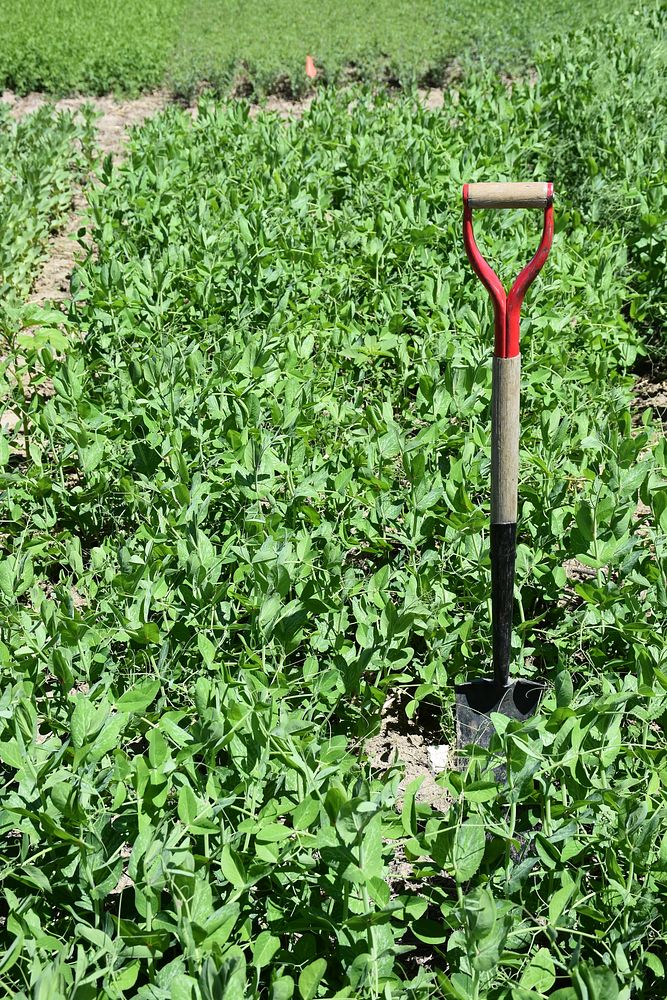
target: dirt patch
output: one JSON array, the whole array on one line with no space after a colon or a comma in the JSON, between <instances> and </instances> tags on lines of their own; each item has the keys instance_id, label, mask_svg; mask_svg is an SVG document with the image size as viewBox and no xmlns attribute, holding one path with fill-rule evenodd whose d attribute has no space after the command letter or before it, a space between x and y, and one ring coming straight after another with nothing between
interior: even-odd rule
<instances>
[{"instance_id":1,"label":"dirt patch","mask_svg":"<svg viewBox=\"0 0 667 1000\"><path fill-rule=\"evenodd\" d=\"M416 796L416 801L430 804L435 809L444 813L448 810L451 800L448 794L436 781L436 775L447 767L449 747L442 743L442 734L439 727L432 718L426 720L423 712L419 718L408 719L397 697L389 697L386 702L383 711L380 732L366 742L365 752L373 767L385 771L397 763L403 766L403 777L399 786L399 806L406 787L417 778L423 777L423 782Z\"/></svg>"},{"instance_id":2,"label":"dirt patch","mask_svg":"<svg viewBox=\"0 0 667 1000\"><path fill-rule=\"evenodd\" d=\"M55 101L40 93L33 93L20 97L10 92L4 92L1 100L10 105L12 117L18 119L46 105L52 105L56 112L66 111L76 114L85 106L92 106L100 116L96 124L98 144L102 154L117 154L121 152L129 129L140 124L166 106L170 101L169 93L160 91L131 100L118 100L109 96L95 98L80 96L59 99Z\"/></svg>"},{"instance_id":3,"label":"dirt patch","mask_svg":"<svg viewBox=\"0 0 667 1000\"><path fill-rule=\"evenodd\" d=\"M310 107L314 99L314 95L310 95L302 100L293 100L277 97L269 97L263 102L259 104L251 104L250 116L255 118L260 111L265 111L272 112L287 120L292 119L299 119Z\"/></svg>"},{"instance_id":4,"label":"dirt patch","mask_svg":"<svg viewBox=\"0 0 667 1000\"><path fill-rule=\"evenodd\" d=\"M634 388L635 397L634 404L634 410L641 417L646 410L650 410L654 419L667 426L667 377L660 378L657 372L655 378L643 375L638 378ZM665 372L659 373L664 376Z\"/></svg>"},{"instance_id":5,"label":"dirt patch","mask_svg":"<svg viewBox=\"0 0 667 1000\"><path fill-rule=\"evenodd\" d=\"M432 88L418 91L420 103L429 111L438 110L443 107L444 99L444 91L440 88Z\"/></svg>"},{"instance_id":6,"label":"dirt patch","mask_svg":"<svg viewBox=\"0 0 667 1000\"><path fill-rule=\"evenodd\" d=\"M46 258L34 282L28 301L41 305L48 301L63 301L69 294L70 280L79 247L76 240L77 234L82 225L82 217L86 203L82 190L77 190L74 195L71 212L62 228L49 240Z\"/></svg>"},{"instance_id":7,"label":"dirt patch","mask_svg":"<svg viewBox=\"0 0 667 1000\"><path fill-rule=\"evenodd\" d=\"M563 568L569 581L578 582L584 582L596 578L596 570L592 567L586 565L574 558L566 560L563 564Z\"/></svg>"}]
</instances>

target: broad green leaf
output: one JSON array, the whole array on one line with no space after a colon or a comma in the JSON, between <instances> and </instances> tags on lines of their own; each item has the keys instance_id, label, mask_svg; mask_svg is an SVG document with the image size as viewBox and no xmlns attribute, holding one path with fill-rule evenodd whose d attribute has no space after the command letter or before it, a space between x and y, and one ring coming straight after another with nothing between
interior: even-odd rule
<instances>
[{"instance_id":1,"label":"broad green leaf","mask_svg":"<svg viewBox=\"0 0 667 1000\"><path fill-rule=\"evenodd\" d=\"M456 828L454 835L452 850L452 874L459 883L469 881L478 870L484 854L486 841L484 828L481 821L467 820Z\"/></svg>"},{"instance_id":2,"label":"broad green leaf","mask_svg":"<svg viewBox=\"0 0 667 1000\"><path fill-rule=\"evenodd\" d=\"M272 984L270 996L272 1000L291 1000L294 994L295 983L290 975L285 975L276 979Z\"/></svg>"},{"instance_id":3,"label":"broad green leaf","mask_svg":"<svg viewBox=\"0 0 667 1000\"><path fill-rule=\"evenodd\" d=\"M246 875L244 867L240 857L229 845L224 845L221 854L220 865L222 873L227 880L237 889L243 888L246 884Z\"/></svg>"},{"instance_id":4,"label":"broad green leaf","mask_svg":"<svg viewBox=\"0 0 667 1000\"><path fill-rule=\"evenodd\" d=\"M0 561L0 589L7 598L12 599L15 595L15 561L13 557L8 558Z\"/></svg>"},{"instance_id":5,"label":"broad green leaf","mask_svg":"<svg viewBox=\"0 0 667 1000\"><path fill-rule=\"evenodd\" d=\"M649 967L656 977L661 978L665 978L665 968L661 959L653 952L645 952L644 959L645 964Z\"/></svg>"},{"instance_id":6,"label":"broad green leaf","mask_svg":"<svg viewBox=\"0 0 667 1000\"><path fill-rule=\"evenodd\" d=\"M207 666L211 666L215 662L216 651L215 647L211 641L202 633L198 633L197 640L198 647L203 659Z\"/></svg>"},{"instance_id":7,"label":"broad green leaf","mask_svg":"<svg viewBox=\"0 0 667 1000\"><path fill-rule=\"evenodd\" d=\"M95 706L86 695L77 695L71 719L71 728L72 742L76 748L81 748L100 728L107 712Z\"/></svg>"},{"instance_id":8,"label":"broad green leaf","mask_svg":"<svg viewBox=\"0 0 667 1000\"><path fill-rule=\"evenodd\" d=\"M327 962L323 959L317 959L305 967L301 972L298 979L298 987L301 1000L314 1000L320 983L327 967Z\"/></svg>"},{"instance_id":9,"label":"broad green leaf","mask_svg":"<svg viewBox=\"0 0 667 1000\"><path fill-rule=\"evenodd\" d=\"M320 814L321 803L317 797L313 796L305 799L296 807L292 815L294 829L306 830L313 824Z\"/></svg>"},{"instance_id":10,"label":"broad green leaf","mask_svg":"<svg viewBox=\"0 0 667 1000\"><path fill-rule=\"evenodd\" d=\"M573 685L571 677L568 671L562 671L557 675L555 683L557 703L558 707L566 707L571 703L573 696Z\"/></svg>"},{"instance_id":11,"label":"broad green leaf","mask_svg":"<svg viewBox=\"0 0 667 1000\"><path fill-rule=\"evenodd\" d=\"M119 711L143 714L152 703L160 690L161 681L147 678L138 682L120 696L116 702L116 707Z\"/></svg>"},{"instance_id":12,"label":"broad green leaf","mask_svg":"<svg viewBox=\"0 0 667 1000\"><path fill-rule=\"evenodd\" d=\"M258 831L255 838L260 842L269 843L279 842L289 838L292 834L291 829L280 823L269 823L262 826Z\"/></svg>"},{"instance_id":13,"label":"broad green leaf","mask_svg":"<svg viewBox=\"0 0 667 1000\"><path fill-rule=\"evenodd\" d=\"M262 931L252 946L253 962L254 966L259 969L269 965L275 954L280 947L280 939L272 934L268 931Z\"/></svg>"},{"instance_id":14,"label":"broad green leaf","mask_svg":"<svg viewBox=\"0 0 667 1000\"><path fill-rule=\"evenodd\" d=\"M8 741L0 743L0 758L4 763L17 770L22 769L25 763L25 753L19 745L16 738Z\"/></svg>"},{"instance_id":15,"label":"broad green leaf","mask_svg":"<svg viewBox=\"0 0 667 1000\"><path fill-rule=\"evenodd\" d=\"M538 993L547 994L555 982L555 966L548 949L543 947L538 950L531 958L529 963L522 973L519 985L524 988L537 991Z\"/></svg>"}]
</instances>

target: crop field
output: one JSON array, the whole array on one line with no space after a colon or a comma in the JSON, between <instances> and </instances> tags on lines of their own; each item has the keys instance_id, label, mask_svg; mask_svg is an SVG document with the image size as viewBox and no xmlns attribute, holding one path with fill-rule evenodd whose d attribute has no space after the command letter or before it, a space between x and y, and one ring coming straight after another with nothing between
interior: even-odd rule
<instances>
[{"instance_id":1,"label":"crop field","mask_svg":"<svg viewBox=\"0 0 667 1000\"><path fill-rule=\"evenodd\" d=\"M664 9L651 3L537 48L534 72L508 82L493 67L462 57L463 77L431 111L411 92L322 88L302 117L287 119L204 93L195 116L174 104L131 133L123 159L96 155L94 114L0 113L1 306L0 409L0 995L25 1000L354 1000L659 1000L667 995L667 440L659 421L633 407L633 368L642 357L664 358L666 231ZM491 655L488 549L492 319L488 298L466 262L461 239L461 184L487 179L554 179L557 233L549 262L526 298L522 328L522 421L519 538L513 644L515 672L549 683L540 711L525 725L499 720L491 749L460 757L454 749L454 684L488 672ZM88 208L70 295L58 308L34 305L30 291L49 244L83 182ZM480 219L479 242L502 274L514 274L539 240L540 213L507 211ZM55 57L45 87L146 87L171 72L166 40L146 54L146 75L121 79L109 63L89 64L77 81ZM414 773L391 751L404 745L453 748L440 777ZM147 2L140 16L168 22Z\"/></svg>"},{"instance_id":2,"label":"crop field","mask_svg":"<svg viewBox=\"0 0 667 1000\"><path fill-rule=\"evenodd\" d=\"M481 0L473 5L456 0L446 5L440 0L339 0L335 4L322 0L301 4L286 0L113 0L0 0L0 21L3 35L0 47L0 85L23 94L36 89L58 94L80 91L84 93L130 92L165 86L189 98L202 82L222 95L231 92L260 95L273 91L292 96L303 93L309 80L304 75L305 54L314 55L321 82L380 81L440 85L453 59L474 52L512 72L525 65L541 42L607 15L634 10L629 0L585 0L580 4L560 3L541 9L538 17L526 17L524 9L515 4Z\"/></svg>"}]
</instances>

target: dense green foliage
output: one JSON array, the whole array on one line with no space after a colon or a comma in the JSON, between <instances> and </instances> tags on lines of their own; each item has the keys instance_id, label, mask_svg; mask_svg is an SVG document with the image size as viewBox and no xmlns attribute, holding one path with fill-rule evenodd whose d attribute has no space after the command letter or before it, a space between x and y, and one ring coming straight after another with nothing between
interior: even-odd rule
<instances>
[{"instance_id":1,"label":"dense green foliage","mask_svg":"<svg viewBox=\"0 0 667 1000\"><path fill-rule=\"evenodd\" d=\"M22 92L35 89L58 93L74 91L97 94L111 90L132 92L166 85L189 97L203 81L225 94L231 89L259 94L272 90L297 96L309 84L304 72L305 55L314 55L322 81L387 80L403 83L441 83L447 66L462 53L477 52L495 64L516 70L534 55L537 44L581 24L596 21L601 14L632 9L629 0L588 0L583 4L566 3L548 7L532 18L517 4L484 0L473 5L459 0L446 5L440 0L339 0L335 4L321 0L302 5L291 0L143 0L138 4L127 0L0 0L0 21L4 31L0 47L0 85Z\"/></svg>"},{"instance_id":2,"label":"dense green foliage","mask_svg":"<svg viewBox=\"0 0 667 1000\"><path fill-rule=\"evenodd\" d=\"M665 130L664 80L667 73L667 46L664 27L664 7L650 4L634 11L630 17L606 26L606 45L600 46L598 33L579 37L576 60L572 60L569 40L544 52L540 63L544 112L548 120L551 171L587 223L620 229L625 235L633 293L628 312L648 337L650 346L665 352L664 326L667 315L667 141ZM642 44L626 45L627 33L636 31Z\"/></svg>"},{"instance_id":3,"label":"dense green foliage","mask_svg":"<svg viewBox=\"0 0 667 1000\"><path fill-rule=\"evenodd\" d=\"M160 86L164 81L186 0L112 0L0 0L0 22L2 26L2 38L0 42L0 85L22 93L37 90L58 94L79 91L88 94L102 94L114 90L133 93Z\"/></svg>"},{"instance_id":4,"label":"dense green foliage","mask_svg":"<svg viewBox=\"0 0 667 1000\"><path fill-rule=\"evenodd\" d=\"M506 85L480 68L433 113L408 96L325 93L297 123L205 100L196 121L173 107L136 133L122 165L105 164L89 197L94 250L74 275L66 351L48 348L49 313L36 366L55 391L26 398L12 383L4 386L26 429L0 439L3 533L0 569L0 841L2 901L0 980L8 997L165 999L451 997L461 1000L612 1000L664 996L667 896L667 637L667 446L648 421L632 429L628 369L641 346L636 322L661 307L645 294L661 251L658 229L626 250L621 207L630 196L643 205L662 182L651 162L647 91L657 84L659 24L647 14L641 29L579 36L545 54L537 82ZM407 716L436 712L435 743L451 739L453 683L487 668L490 654L488 524L490 307L464 258L459 227L462 180L551 176L558 183L557 235L548 266L528 296L522 332L524 421L515 650L517 672L553 682L539 715L523 730L500 725L493 757L441 777L453 800L445 815L415 799L415 785L398 795L399 769L382 775L363 750L390 694L400 691ZM539 237L537 213L490 213L479 219L480 242L504 275L513 273ZM618 149L609 121L619 98L599 81L612 63L633 94ZM574 558L591 574L569 584L562 564ZM509 776L498 786L489 768L501 758Z\"/></svg>"},{"instance_id":5,"label":"dense green foliage","mask_svg":"<svg viewBox=\"0 0 667 1000\"><path fill-rule=\"evenodd\" d=\"M353 80L384 81L402 84L441 85L454 58L475 53L511 72L524 67L542 41L609 12L609 4L589 0L582 7L566 4L541 10L538 17L526 17L526 10L517 4L482 0L472 5L459 0L445 4L440 0L339 0L335 5L323 0L298 5L289 0L191 0L181 28L172 81L176 91L189 96L200 81L205 81L222 95L232 89L258 94L275 91L290 95L301 95L310 83L304 74L305 53L314 55L320 81L343 83ZM613 0L613 9L624 11L630 6L621 0Z\"/></svg>"},{"instance_id":6,"label":"dense green foliage","mask_svg":"<svg viewBox=\"0 0 667 1000\"><path fill-rule=\"evenodd\" d=\"M47 312L26 302L38 267L44 256L48 237L62 225L72 203L74 187L91 164L93 140L90 114L86 113L77 121L68 113L53 114L50 109L44 108L19 122L13 120L6 105L0 104L0 294L0 390L4 405L8 393L19 397L23 432L28 435L27 398L44 380L44 372L36 362L39 348L46 345L64 348L66 343L58 329L45 329L38 326L45 318L52 325ZM7 415L6 424L12 427L16 421L16 411ZM6 461L7 453L4 444L1 449Z\"/></svg>"}]
</instances>

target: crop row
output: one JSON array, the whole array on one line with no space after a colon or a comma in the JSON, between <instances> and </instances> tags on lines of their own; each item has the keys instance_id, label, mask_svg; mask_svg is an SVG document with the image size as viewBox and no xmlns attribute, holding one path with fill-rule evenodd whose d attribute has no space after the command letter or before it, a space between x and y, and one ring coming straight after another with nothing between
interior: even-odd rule
<instances>
[{"instance_id":1,"label":"crop row","mask_svg":"<svg viewBox=\"0 0 667 1000\"><path fill-rule=\"evenodd\" d=\"M12 119L8 105L0 104L0 215L2 222L0 233L0 297L4 306L9 303L16 305L25 301L38 265L43 256L48 235L61 226L71 205L73 186L88 161L92 136L88 120L78 124L68 113L53 115L45 108L18 122Z\"/></svg>"}]
</instances>

